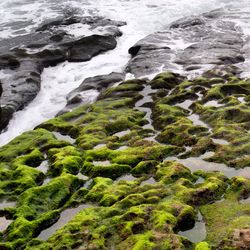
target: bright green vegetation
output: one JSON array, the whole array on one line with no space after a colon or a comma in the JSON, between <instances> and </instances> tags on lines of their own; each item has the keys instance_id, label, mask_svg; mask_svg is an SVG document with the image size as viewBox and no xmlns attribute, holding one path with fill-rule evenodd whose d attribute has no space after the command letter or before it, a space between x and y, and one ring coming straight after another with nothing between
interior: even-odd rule
<instances>
[{"instance_id":1,"label":"bright green vegetation","mask_svg":"<svg viewBox=\"0 0 250 250\"><path fill-rule=\"evenodd\" d=\"M218 163L223 163L232 169L242 169L248 171L250 164L250 83L229 75L224 78L208 78L202 77L189 81L180 75L169 72L165 72L158 75L150 82L135 79L124 82L116 87L110 87L102 92L95 103L84 105L39 125L35 130L24 133L0 149L0 199L7 204L4 208L0 206L0 216L4 216L12 221L5 231L0 232L0 249L18 249L35 250L64 249L173 250L180 249L195 250L228 249L236 250L239 244L248 244L239 238L235 243L235 233L250 229L250 212L248 199L250 192L250 179L242 176L229 178L222 172L207 172L202 164L199 171L193 171L172 156L183 158L198 157L207 152L214 152L207 160ZM63 211L84 204L88 207L73 216L71 220L43 241L39 236L42 231L55 225ZM180 231L191 230L198 220L199 211L206 225L207 237L195 243L179 234ZM147 84L157 91L152 94L152 102L143 104L144 107L150 107L152 111L151 120L147 118L145 113L135 108L136 102L142 99L142 91ZM75 139L75 143L56 139L53 132L68 135ZM200 121L197 126L190 118L191 113L198 115ZM191 107L176 105L188 100L192 103ZM217 101L218 106L206 105L207 101ZM47 161L47 171L42 171L41 167ZM143 127L147 124L153 125L154 130ZM9 202L16 202L15 206L8 206Z\"/></svg>"}]
</instances>

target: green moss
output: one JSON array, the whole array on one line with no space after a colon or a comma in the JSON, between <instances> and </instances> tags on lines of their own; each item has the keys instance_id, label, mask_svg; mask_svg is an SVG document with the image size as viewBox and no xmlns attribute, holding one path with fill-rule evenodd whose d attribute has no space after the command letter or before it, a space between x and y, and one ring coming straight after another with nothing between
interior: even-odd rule
<instances>
[{"instance_id":1,"label":"green moss","mask_svg":"<svg viewBox=\"0 0 250 250\"><path fill-rule=\"evenodd\" d=\"M17 157L25 154L29 154L31 151L36 149L37 148L43 149L44 148L50 147L50 145L54 144L56 141L52 133L43 129L37 129L33 131L26 132L12 140L10 143L0 148L0 160L3 162L8 162L13 160Z\"/></svg>"},{"instance_id":2,"label":"green moss","mask_svg":"<svg viewBox=\"0 0 250 250\"><path fill-rule=\"evenodd\" d=\"M206 205L201 207L201 212L206 222L207 234L207 241L213 245L217 245L224 239L230 237L234 230L234 229L249 228L250 224L249 214L250 212L249 208L249 204L242 204L238 203L235 199L227 199L217 203Z\"/></svg>"},{"instance_id":3,"label":"green moss","mask_svg":"<svg viewBox=\"0 0 250 250\"><path fill-rule=\"evenodd\" d=\"M75 147L71 146L67 146L59 149L55 148L48 151L48 156L49 160L51 163L50 168L50 172L55 176L59 175L64 172L65 173L69 173L74 174L78 173L81 167L82 161L82 155Z\"/></svg>"},{"instance_id":4,"label":"green moss","mask_svg":"<svg viewBox=\"0 0 250 250\"><path fill-rule=\"evenodd\" d=\"M211 250L211 248L207 242L199 242L201 243L197 243L195 247L195 250Z\"/></svg>"},{"instance_id":5,"label":"green moss","mask_svg":"<svg viewBox=\"0 0 250 250\"><path fill-rule=\"evenodd\" d=\"M133 175L137 176L153 173L155 170L156 165L158 165L158 162L154 160L149 160L147 161L142 161L137 164L133 169L131 172Z\"/></svg>"},{"instance_id":6,"label":"green moss","mask_svg":"<svg viewBox=\"0 0 250 250\"><path fill-rule=\"evenodd\" d=\"M191 174L191 172L188 168L177 162L169 161L165 161L165 162L157 166L157 171L155 176L156 178L156 180L158 180L164 183L165 184L169 184L174 182L179 179L183 177L193 180L193 178Z\"/></svg>"},{"instance_id":7,"label":"green moss","mask_svg":"<svg viewBox=\"0 0 250 250\"><path fill-rule=\"evenodd\" d=\"M174 228L176 226L177 222L177 218L172 214L163 210L155 210L152 217L154 228L155 230L164 231L170 231L170 228Z\"/></svg>"},{"instance_id":8,"label":"green moss","mask_svg":"<svg viewBox=\"0 0 250 250\"><path fill-rule=\"evenodd\" d=\"M162 88L170 89L174 87L184 80L185 79L178 74L170 72L163 72L154 77L152 81L150 83L153 89Z\"/></svg>"}]
</instances>

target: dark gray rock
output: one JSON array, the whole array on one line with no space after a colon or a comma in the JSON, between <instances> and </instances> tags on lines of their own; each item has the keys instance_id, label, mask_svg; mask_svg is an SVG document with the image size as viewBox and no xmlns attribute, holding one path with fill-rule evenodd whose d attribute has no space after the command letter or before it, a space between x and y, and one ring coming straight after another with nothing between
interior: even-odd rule
<instances>
[{"instance_id":1,"label":"dark gray rock","mask_svg":"<svg viewBox=\"0 0 250 250\"><path fill-rule=\"evenodd\" d=\"M81 93L88 90L96 90L100 92L101 91L116 83L118 83L124 80L125 76L124 74L120 73L113 72L107 75L100 75L92 77L87 78L83 81L79 87L70 92L67 96L67 108L72 108L82 103L83 101L83 97Z\"/></svg>"},{"instance_id":2,"label":"dark gray rock","mask_svg":"<svg viewBox=\"0 0 250 250\"><path fill-rule=\"evenodd\" d=\"M183 18L172 23L166 30L152 34L141 40L128 50L132 57L127 66L127 71L138 77L154 73L165 70L176 71L185 71L188 76L193 72L201 72L219 65L231 65L241 63L245 61L246 51L250 52L245 45L245 41L243 31L239 29L233 21L236 17L240 19L240 13L236 13L232 10L217 10L198 16L192 16L187 18Z\"/></svg>"},{"instance_id":3,"label":"dark gray rock","mask_svg":"<svg viewBox=\"0 0 250 250\"><path fill-rule=\"evenodd\" d=\"M67 26L72 24L79 23L86 24L91 26L91 29L94 29L98 27L110 26L114 26L118 27L126 25L126 22L112 20L104 17L98 16L87 16L83 17L77 16L71 16L67 18L63 17L58 17L53 19L47 20L43 23L35 30L38 31L45 31L60 26Z\"/></svg>"},{"instance_id":4,"label":"dark gray rock","mask_svg":"<svg viewBox=\"0 0 250 250\"><path fill-rule=\"evenodd\" d=\"M91 36L82 38L82 39L76 41L71 45L70 43L70 46L68 56L68 60L73 62L86 61L91 59L92 57L97 55L102 52L113 49L116 47L117 43L114 37L110 36L93 35Z\"/></svg>"},{"instance_id":5,"label":"dark gray rock","mask_svg":"<svg viewBox=\"0 0 250 250\"><path fill-rule=\"evenodd\" d=\"M43 24L38 28L36 32L29 34L6 39L0 41L0 68L7 76L1 76L3 92L1 98L0 131L6 127L14 112L22 109L35 98L40 89L41 80L40 75L44 68L50 66L54 66L66 60L76 62L88 61L93 57L101 53L115 48L117 44L115 36L122 35L118 27L125 24L100 17L90 18L86 17L82 18L73 16L64 18L60 17ZM69 25L80 22L89 24L92 29L100 26L103 31L103 35L93 35L77 38L71 36L61 29L62 26Z\"/></svg>"}]
</instances>

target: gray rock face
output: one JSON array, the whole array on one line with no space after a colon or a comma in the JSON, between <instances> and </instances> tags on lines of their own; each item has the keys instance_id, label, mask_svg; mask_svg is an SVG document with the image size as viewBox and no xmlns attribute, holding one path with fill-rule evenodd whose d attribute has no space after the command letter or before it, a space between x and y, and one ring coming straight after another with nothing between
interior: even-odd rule
<instances>
[{"instance_id":1,"label":"gray rock face","mask_svg":"<svg viewBox=\"0 0 250 250\"><path fill-rule=\"evenodd\" d=\"M83 98L82 94L84 91L91 90L96 90L100 92L101 91L111 86L116 83L118 83L124 80L125 76L125 74L113 72L107 75L100 75L92 77L87 78L83 81L79 87L70 92L67 96L67 105L65 110L67 109L71 109L79 105L83 102Z\"/></svg>"},{"instance_id":2,"label":"gray rock face","mask_svg":"<svg viewBox=\"0 0 250 250\"><path fill-rule=\"evenodd\" d=\"M183 18L171 24L165 31L152 34L141 40L128 50L132 57L127 66L127 71L133 74L137 77L154 73L161 70L184 71L191 73L198 70L201 72L219 65L232 65L245 61L243 49L245 46L244 34L236 25L233 21L236 17L240 19L240 14L236 15L235 11L216 10L199 16Z\"/></svg>"},{"instance_id":3,"label":"gray rock face","mask_svg":"<svg viewBox=\"0 0 250 250\"><path fill-rule=\"evenodd\" d=\"M51 20L39 27L36 32L29 34L7 39L0 41L0 79L3 91L0 101L1 105L0 122L0 131L6 127L14 112L21 109L35 98L40 89L41 80L40 76L43 69L49 66L54 66L66 60L73 62L77 62L88 61L93 57L101 53L116 48L116 37L122 34L118 27L126 23L121 22L117 22L100 17L91 18L87 17L83 18L77 17L68 17ZM63 26L74 24L79 23L89 24L91 29L101 27L103 34L95 34L88 36L77 38L73 37L63 30L61 30Z\"/></svg>"}]
</instances>

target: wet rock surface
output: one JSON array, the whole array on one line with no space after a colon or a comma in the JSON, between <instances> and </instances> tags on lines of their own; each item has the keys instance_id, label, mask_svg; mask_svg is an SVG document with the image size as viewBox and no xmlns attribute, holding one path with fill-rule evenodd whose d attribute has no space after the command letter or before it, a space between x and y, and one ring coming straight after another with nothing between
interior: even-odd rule
<instances>
[{"instance_id":1,"label":"wet rock surface","mask_svg":"<svg viewBox=\"0 0 250 250\"><path fill-rule=\"evenodd\" d=\"M138 246L163 249L237 249L248 245L248 231L250 226L249 207L250 184L249 173L249 90L249 80L239 78L229 70L223 69L229 75L225 77L200 77L190 80L179 74L168 72L163 72L157 75L150 81L146 79L133 79L124 81L122 75L115 73L86 79L77 91L87 88L98 88L101 92L95 103L81 105L38 126L35 130L26 132L0 149L0 193L4 204L0 211L0 216L8 218L8 223L0 235L1 240L0 247L10 249L48 249L59 248L78 249L84 246L87 249L132 249ZM223 74L217 68L203 75ZM9 198L13 203L4 202Z\"/></svg>"},{"instance_id":2,"label":"wet rock surface","mask_svg":"<svg viewBox=\"0 0 250 250\"><path fill-rule=\"evenodd\" d=\"M83 97L81 93L87 90L91 90L94 89L100 92L101 91L112 85L123 81L125 77L125 74L113 72L107 75L101 75L93 77L87 78L81 83L79 87L74 90L67 95L67 108L70 108L75 107L83 102L84 95Z\"/></svg>"},{"instance_id":3,"label":"wet rock surface","mask_svg":"<svg viewBox=\"0 0 250 250\"><path fill-rule=\"evenodd\" d=\"M227 11L219 9L202 15L183 18L170 24L167 30L152 34L141 40L128 50L132 57L127 67L127 71L135 75L136 77L154 73L163 70L172 70L177 71L181 69L185 71L190 75L197 72L201 72L209 68L218 65L232 65L245 61L248 41L244 39L244 35L243 31L239 29L233 20L240 17L241 13L233 11Z\"/></svg>"},{"instance_id":4,"label":"wet rock surface","mask_svg":"<svg viewBox=\"0 0 250 250\"><path fill-rule=\"evenodd\" d=\"M93 57L101 53L115 48L117 43L115 37L122 35L118 27L126 24L125 23L99 17L92 18L88 17L83 18L77 17L72 17L62 18L64 17L48 22L37 29L36 32L26 35L5 39L0 41L0 60L1 80L3 92L1 98L0 131L6 127L14 112L21 109L35 98L40 89L41 80L40 75L45 67L54 66L63 61L77 62L88 61ZM78 38L74 37L62 29L74 23L87 24L93 31L93 34ZM97 27L101 28L98 32L93 30Z\"/></svg>"}]
</instances>

